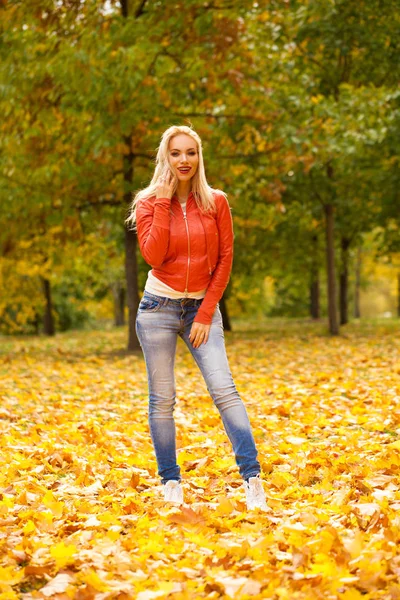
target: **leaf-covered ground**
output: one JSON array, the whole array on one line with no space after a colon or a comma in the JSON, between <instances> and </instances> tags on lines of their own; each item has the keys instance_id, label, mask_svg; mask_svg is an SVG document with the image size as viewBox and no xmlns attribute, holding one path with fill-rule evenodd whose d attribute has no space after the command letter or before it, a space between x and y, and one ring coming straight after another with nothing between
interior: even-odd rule
<instances>
[{"instance_id":1,"label":"leaf-covered ground","mask_svg":"<svg viewBox=\"0 0 400 600\"><path fill-rule=\"evenodd\" d=\"M400 599L400 335L396 327L350 325L339 338L328 338L319 326L280 323L263 329L225 335L234 380L247 407L258 447L270 512L246 511L242 482L218 412L195 365L183 343L178 342L176 419L178 456L184 482L185 506L164 505L148 426L146 373L142 355L125 355L126 330L100 331L59 334L54 338L2 338L0 356L0 429L1 434L0 503L0 600L42 598L119 599L268 598L279 600L312 599Z\"/></svg>"}]
</instances>

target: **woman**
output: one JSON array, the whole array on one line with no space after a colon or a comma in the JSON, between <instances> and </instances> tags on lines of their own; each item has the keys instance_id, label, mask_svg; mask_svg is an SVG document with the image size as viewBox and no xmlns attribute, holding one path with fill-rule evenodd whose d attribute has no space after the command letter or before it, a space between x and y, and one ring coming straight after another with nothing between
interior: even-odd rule
<instances>
[{"instance_id":1,"label":"woman","mask_svg":"<svg viewBox=\"0 0 400 600\"><path fill-rule=\"evenodd\" d=\"M239 471L243 479L248 509L259 508L268 511L260 474L260 466L247 412L233 381L226 355L222 319L218 303L229 281L233 256L233 231L231 213L225 193L210 187L206 180L203 161L201 140L196 132L188 126L172 126L164 132L158 150L154 175L149 186L135 195L127 221L128 226L136 226L140 249L145 261L151 266L136 318L136 331L145 359L149 390L149 424L165 501L183 503L180 468L176 459L175 424L173 414L176 393L174 374L175 353L178 335L184 340L201 371L213 400L221 415L224 426L232 445Z\"/></svg>"}]
</instances>

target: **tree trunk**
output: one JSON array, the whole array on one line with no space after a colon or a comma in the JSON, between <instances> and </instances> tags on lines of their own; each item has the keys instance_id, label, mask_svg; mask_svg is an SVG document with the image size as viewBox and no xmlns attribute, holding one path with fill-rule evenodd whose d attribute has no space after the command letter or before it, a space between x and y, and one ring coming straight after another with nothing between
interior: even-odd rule
<instances>
[{"instance_id":1,"label":"tree trunk","mask_svg":"<svg viewBox=\"0 0 400 600\"><path fill-rule=\"evenodd\" d=\"M51 336L55 336L55 329L52 308L51 290L50 281L46 278L42 278L43 290L45 298L46 303L43 323L44 325L44 331L45 335Z\"/></svg>"},{"instance_id":2,"label":"tree trunk","mask_svg":"<svg viewBox=\"0 0 400 600\"><path fill-rule=\"evenodd\" d=\"M319 301L319 285L318 272L316 275L317 279L313 278L310 285L310 311L312 319L319 319L320 314Z\"/></svg>"},{"instance_id":3,"label":"tree trunk","mask_svg":"<svg viewBox=\"0 0 400 600\"><path fill-rule=\"evenodd\" d=\"M360 295L361 273L361 245L359 245L357 249L356 261L355 284L355 290L354 313L354 317L358 319L361 317L360 306Z\"/></svg>"},{"instance_id":4,"label":"tree trunk","mask_svg":"<svg viewBox=\"0 0 400 600\"><path fill-rule=\"evenodd\" d=\"M220 309L222 317L224 330L228 331L232 331L231 323L230 320L226 303L225 298L223 295L219 303L220 305Z\"/></svg>"},{"instance_id":5,"label":"tree trunk","mask_svg":"<svg viewBox=\"0 0 400 600\"><path fill-rule=\"evenodd\" d=\"M120 281L116 281L111 287L113 296L114 304L114 321L116 327L125 325L125 290Z\"/></svg>"},{"instance_id":6,"label":"tree trunk","mask_svg":"<svg viewBox=\"0 0 400 600\"><path fill-rule=\"evenodd\" d=\"M320 315L319 296L319 280L318 257L317 249L318 243L318 238L315 234L312 238L313 245L312 254L311 272L310 283L310 313L312 319L318 319Z\"/></svg>"},{"instance_id":7,"label":"tree trunk","mask_svg":"<svg viewBox=\"0 0 400 600\"><path fill-rule=\"evenodd\" d=\"M335 260L334 237L334 208L332 204L325 204L324 208L326 220L326 249L327 267L328 289L328 308L329 330L332 335L339 335L339 328L337 316L336 284L335 279Z\"/></svg>"},{"instance_id":8,"label":"tree trunk","mask_svg":"<svg viewBox=\"0 0 400 600\"><path fill-rule=\"evenodd\" d=\"M340 324L344 325L348 323L348 270L349 252L350 240L343 235L341 238L341 262L340 285Z\"/></svg>"},{"instance_id":9,"label":"tree trunk","mask_svg":"<svg viewBox=\"0 0 400 600\"><path fill-rule=\"evenodd\" d=\"M136 233L130 230L125 227L125 260L126 282L126 291L128 311L128 341L127 350L131 352L136 351L140 348L140 344L136 334L135 327L136 316L139 303L138 288L137 258L136 254L137 240ZM127 208L131 203L131 192L133 185L133 168L134 154L132 150L132 144L131 135L123 135L123 143L129 148L129 152L123 156L124 201L124 204ZM131 1L127 0L120 0L121 10L122 17L126 18L130 16ZM134 14L135 18L139 18L145 8L145 2L142 1Z\"/></svg>"},{"instance_id":10,"label":"tree trunk","mask_svg":"<svg viewBox=\"0 0 400 600\"><path fill-rule=\"evenodd\" d=\"M137 277L137 270L136 249L137 241L136 234L132 231L125 228L125 262L127 293L128 319L128 351L135 351L139 349L140 345L136 335L135 326L136 316L139 303Z\"/></svg>"}]
</instances>

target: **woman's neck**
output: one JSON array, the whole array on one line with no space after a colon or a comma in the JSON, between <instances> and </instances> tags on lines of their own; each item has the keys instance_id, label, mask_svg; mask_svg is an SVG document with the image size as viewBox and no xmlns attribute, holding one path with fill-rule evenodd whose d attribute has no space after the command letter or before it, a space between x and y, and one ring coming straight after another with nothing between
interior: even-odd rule
<instances>
[{"instance_id":1,"label":"woman's neck","mask_svg":"<svg viewBox=\"0 0 400 600\"><path fill-rule=\"evenodd\" d=\"M191 182L189 181L187 182L179 182L177 187L176 194L178 198L181 203L185 203L186 202L191 190Z\"/></svg>"}]
</instances>

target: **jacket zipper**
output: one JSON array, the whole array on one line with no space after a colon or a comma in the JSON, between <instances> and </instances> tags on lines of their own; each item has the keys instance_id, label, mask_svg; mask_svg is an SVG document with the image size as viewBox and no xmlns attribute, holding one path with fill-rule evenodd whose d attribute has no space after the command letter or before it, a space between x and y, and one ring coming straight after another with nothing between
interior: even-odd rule
<instances>
[{"instance_id":1,"label":"jacket zipper","mask_svg":"<svg viewBox=\"0 0 400 600\"><path fill-rule=\"evenodd\" d=\"M189 277L190 257L190 239L188 226L187 221L187 215L183 214L187 233L188 243L188 256L187 273L185 289L185 297L188 297L188 281Z\"/></svg>"}]
</instances>

